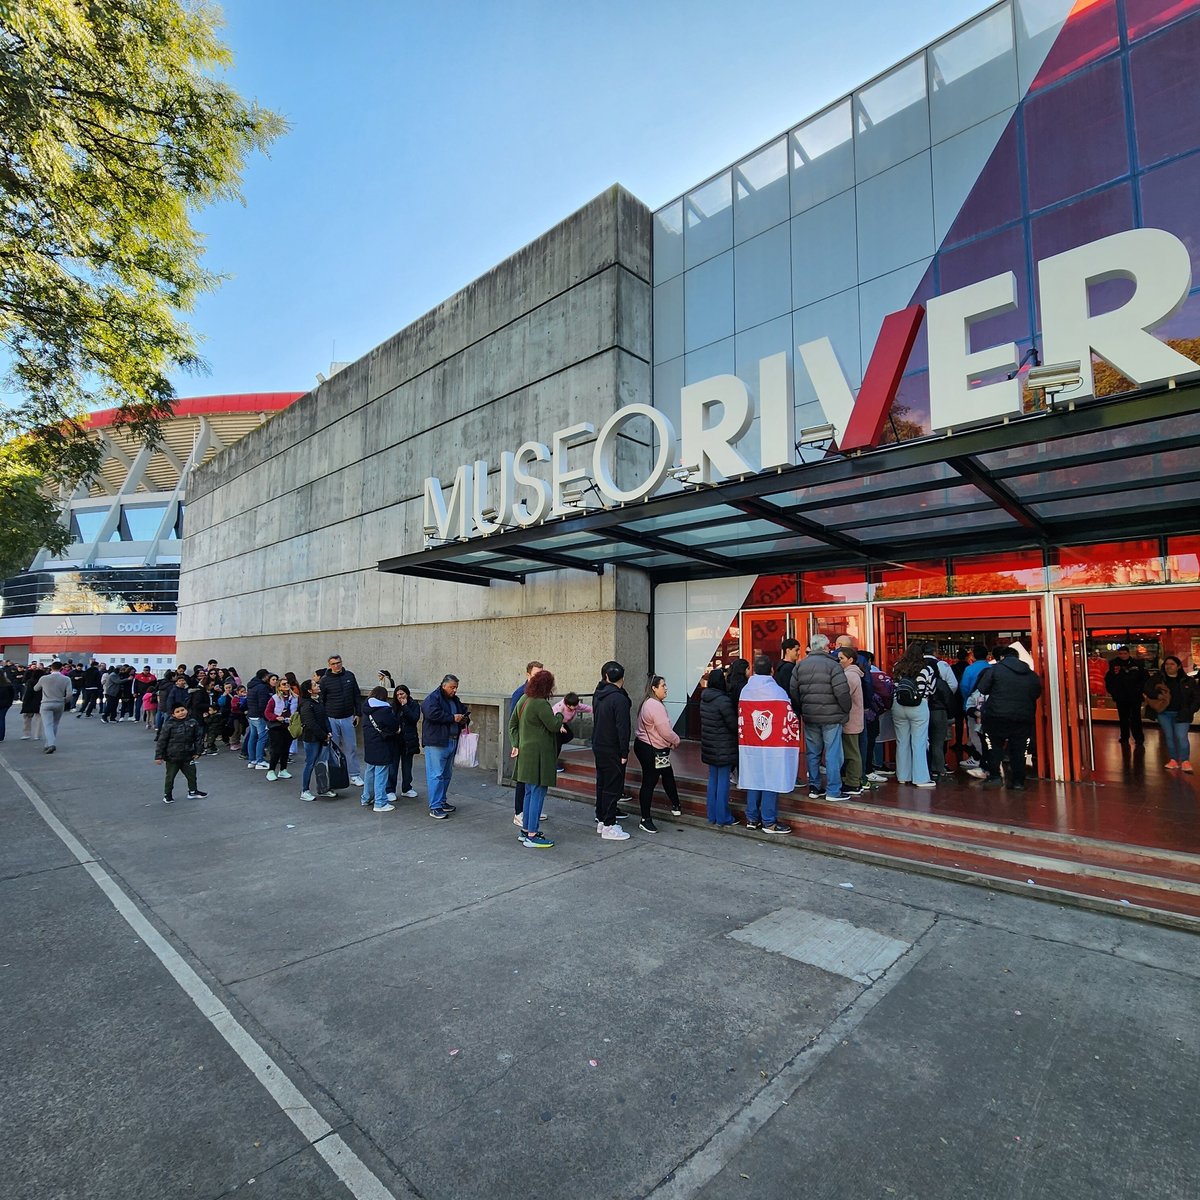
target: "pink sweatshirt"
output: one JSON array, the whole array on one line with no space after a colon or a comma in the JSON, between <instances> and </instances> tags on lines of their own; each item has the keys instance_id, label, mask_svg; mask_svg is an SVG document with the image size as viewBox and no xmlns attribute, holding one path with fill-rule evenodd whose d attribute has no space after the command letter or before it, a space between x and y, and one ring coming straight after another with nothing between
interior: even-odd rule
<instances>
[{"instance_id":1,"label":"pink sweatshirt","mask_svg":"<svg viewBox=\"0 0 1200 1200\"><path fill-rule=\"evenodd\" d=\"M677 746L681 739L675 732L664 704L655 697L651 696L644 701L638 715L635 737L657 749L667 749Z\"/></svg>"},{"instance_id":2,"label":"pink sweatshirt","mask_svg":"<svg viewBox=\"0 0 1200 1200\"><path fill-rule=\"evenodd\" d=\"M853 735L862 733L864 728L864 713L862 683L863 675L861 670L856 664L852 663L845 666L844 670L851 695L852 705L848 719L843 728L843 733Z\"/></svg>"},{"instance_id":3,"label":"pink sweatshirt","mask_svg":"<svg viewBox=\"0 0 1200 1200\"><path fill-rule=\"evenodd\" d=\"M556 714L562 716L564 723L569 723L577 713L581 712L586 713L593 713L592 706L582 702L575 706L568 706L564 700L560 700L552 706L552 711Z\"/></svg>"}]
</instances>

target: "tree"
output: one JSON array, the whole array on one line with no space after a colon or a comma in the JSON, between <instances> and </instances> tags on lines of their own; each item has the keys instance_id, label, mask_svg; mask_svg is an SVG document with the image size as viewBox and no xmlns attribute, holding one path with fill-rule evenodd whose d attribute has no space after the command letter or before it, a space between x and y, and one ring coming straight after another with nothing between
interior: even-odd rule
<instances>
[{"instance_id":1,"label":"tree","mask_svg":"<svg viewBox=\"0 0 1200 1200\"><path fill-rule=\"evenodd\" d=\"M195 210L219 199L240 198L239 183L246 156L265 149L286 128L281 117L242 98L215 75L232 61L218 34L220 13L205 3L185 0L0 0L0 342L9 357L6 380L17 401L0 411L0 530L15 526L30 472L51 484L85 479L98 469L101 451L81 420L92 406L114 407L138 436L156 440L159 420L169 415L174 394L168 373L202 367L194 337L180 316L220 280L201 266L202 240L190 222Z\"/></svg>"}]
</instances>

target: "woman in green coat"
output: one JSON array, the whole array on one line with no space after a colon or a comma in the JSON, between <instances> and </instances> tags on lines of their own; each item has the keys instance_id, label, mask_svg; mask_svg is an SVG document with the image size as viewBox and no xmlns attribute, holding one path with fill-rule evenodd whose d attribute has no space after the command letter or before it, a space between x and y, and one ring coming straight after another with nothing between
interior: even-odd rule
<instances>
[{"instance_id":1,"label":"woman in green coat","mask_svg":"<svg viewBox=\"0 0 1200 1200\"><path fill-rule=\"evenodd\" d=\"M562 719L552 711L549 699L555 684L554 675L541 669L527 682L524 695L518 702L510 716L509 735L516 761L514 778L526 785L522 818L521 843L528 848L549 848L555 844L539 831L542 808L549 785L555 781L558 746L557 736L562 727Z\"/></svg>"}]
</instances>

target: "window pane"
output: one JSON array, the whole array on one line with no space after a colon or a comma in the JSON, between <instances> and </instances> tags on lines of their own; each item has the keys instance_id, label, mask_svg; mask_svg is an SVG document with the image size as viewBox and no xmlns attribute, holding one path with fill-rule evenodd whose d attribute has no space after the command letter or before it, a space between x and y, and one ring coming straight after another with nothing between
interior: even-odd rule
<instances>
[{"instance_id":1,"label":"window pane","mask_svg":"<svg viewBox=\"0 0 1200 1200\"><path fill-rule=\"evenodd\" d=\"M124 506L123 515L132 541L152 541L166 511L166 505L159 504L151 506Z\"/></svg>"},{"instance_id":2,"label":"window pane","mask_svg":"<svg viewBox=\"0 0 1200 1200\"><path fill-rule=\"evenodd\" d=\"M974 349L1030 338L1032 333L1024 226L1015 226L999 233L967 244L956 250L945 252L940 256L941 288L944 293L1011 270L1016 276L1018 309L1013 312L974 323L971 327L971 342Z\"/></svg>"},{"instance_id":3,"label":"window pane","mask_svg":"<svg viewBox=\"0 0 1200 1200\"><path fill-rule=\"evenodd\" d=\"M790 215L787 138L780 138L734 168L735 190L735 236L737 241L743 241L777 225Z\"/></svg>"},{"instance_id":4,"label":"window pane","mask_svg":"<svg viewBox=\"0 0 1200 1200\"><path fill-rule=\"evenodd\" d=\"M790 229L785 223L737 246L734 252L735 312L737 330L744 330L790 312L792 308Z\"/></svg>"},{"instance_id":5,"label":"window pane","mask_svg":"<svg viewBox=\"0 0 1200 1200\"><path fill-rule=\"evenodd\" d=\"M1196 7L1196 0L1125 0L1125 13L1127 29L1131 40L1140 37L1186 14L1194 11Z\"/></svg>"},{"instance_id":6,"label":"window pane","mask_svg":"<svg viewBox=\"0 0 1200 1200\"><path fill-rule=\"evenodd\" d=\"M1150 227L1165 229L1180 238L1189 249L1192 260L1193 283L1200 281L1200 210L1195 199L1200 195L1200 156L1194 155L1159 167L1143 175L1140 181L1144 224Z\"/></svg>"},{"instance_id":7,"label":"window pane","mask_svg":"<svg viewBox=\"0 0 1200 1200\"><path fill-rule=\"evenodd\" d=\"M72 527L75 538L78 542L89 543L95 540L99 535L103 524L108 514L108 508L88 510L75 510L72 514Z\"/></svg>"},{"instance_id":8,"label":"window pane","mask_svg":"<svg viewBox=\"0 0 1200 1200\"><path fill-rule=\"evenodd\" d=\"M799 308L855 286L858 280L857 236L855 194L850 190L794 217L791 224L792 282L792 300L795 307Z\"/></svg>"},{"instance_id":9,"label":"window pane","mask_svg":"<svg viewBox=\"0 0 1200 1200\"><path fill-rule=\"evenodd\" d=\"M1058 548L1051 551L1050 586L1056 589L1084 587L1126 586L1159 583L1163 581L1163 564L1156 539Z\"/></svg>"},{"instance_id":10,"label":"window pane","mask_svg":"<svg viewBox=\"0 0 1200 1200\"><path fill-rule=\"evenodd\" d=\"M735 339L729 337L686 355L684 362L685 384L692 384L718 375L735 373Z\"/></svg>"},{"instance_id":11,"label":"window pane","mask_svg":"<svg viewBox=\"0 0 1200 1200\"><path fill-rule=\"evenodd\" d=\"M926 151L858 185L856 193L858 237L858 271L860 280L872 279L935 253L930 153Z\"/></svg>"},{"instance_id":12,"label":"window pane","mask_svg":"<svg viewBox=\"0 0 1200 1200\"><path fill-rule=\"evenodd\" d=\"M871 598L876 601L896 599L908 599L932 596L945 596L949 594L949 584L945 561L934 561L908 564L901 567L871 568Z\"/></svg>"},{"instance_id":13,"label":"window pane","mask_svg":"<svg viewBox=\"0 0 1200 1200\"><path fill-rule=\"evenodd\" d=\"M819 571L805 571L801 577L801 593L803 602L807 604L838 603L861 603L867 600L868 587L864 568L850 568Z\"/></svg>"},{"instance_id":14,"label":"window pane","mask_svg":"<svg viewBox=\"0 0 1200 1200\"><path fill-rule=\"evenodd\" d=\"M1016 127L1012 119L1013 110L1009 110L933 147L932 166L936 244L951 244L1012 222L1021 216L1020 175L1018 164Z\"/></svg>"},{"instance_id":15,"label":"window pane","mask_svg":"<svg viewBox=\"0 0 1200 1200\"><path fill-rule=\"evenodd\" d=\"M683 200L679 199L655 214L653 229L653 274L655 284L660 283L682 272L684 267L683 252Z\"/></svg>"},{"instance_id":16,"label":"window pane","mask_svg":"<svg viewBox=\"0 0 1200 1200\"><path fill-rule=\"evenodd\" d=\"M930 143L924 55L918 55L855 95L855 156L856 176L859 181L869 178L927 148Z\"/></svg>"},{"instance_id":17,"label":"window pane","mask_svg":"<svg viewBox=\"0 0 1200 1200\"><path fill-rule=\"evenodd\" d=\"M792 212L798 213L853 186L855 182L851 103L848 99L793 131L790 137Z\"/></svg>"},{"instance_id":18,"label":"window pane","mask_svg":"<svg viewBox=\"0 0 1200 1200\"><path fill-rule=\"evenodd\" d=\"M684 200L685 229L684 233L685 265L690 268L732 247L732 216L731 177L728 171L691 193Z\"/></svg>"},{"instance_id":19,"label":"window pane","mask_svg":"<svg viewBox=\"0 0 1200 1200\"><path fill-rule=\"evenodd\" d=\"M935 143L1015 104L1018 100L1016 59L1010 6L1006 3L951 35L929 50L930 116L932 138Z\"/></svg>"},{"instance_id":20,"label":"window pane","mask_svg":"<svg viewBox=\"0 0 1200 1200\"><path fill-rule=\"evenodd\" d=\"M1139 164L1145 166L1193 149L1200 144L1200 89L1196 86L1195 65L1200 56L1200 15L1178 24L1164 35L1147 40L1132 49L1129 56Z\"/></svg>"},{"instance_id":21,"label":"window pane","mask_svg":"<svg viewBox=\"0 0 1200 1200\"><path fill-rule=\"evenodd\" d=\"M857 389L861 383L859 320L859 306L857 293L851 289L793 313L793 343L798 346L823 337L829 338L851 389ZM797 409L796 428L820 425L826 420L816 401L816 395L802 362L796 358L794 376Z\"/></svg>"},{"instance_id":22,"label":"window pane","mask_svg":"<svg viewBox=\"0 0 1200 1200\"><path fill-rule=\"evenodd\" d=\"M663 362L681 355L685 351L684 336L684 277L679 275L655 287L653 291L653 354L656 362Z\"/></svg>"},{"instance_id":23,"label":"window pane","mask_svg":"<svg viewBox=\"0 0 1200 1200\"><path fill-rule=\"evenodd\" d=\"M1063 7L1070 7L1061 0L1020 0L1018 11L1040 31L1034 41L1054 40L1046 58L1031 85L1026 84L1025 63L1022 64L1022 85L1040 88L1059 80L1117 48L1119 41L1115 0L1078 0L1056 38L1052 36L1062 18ZM1018 24L1019 43L1022 29Z\"/></svg>"},{"instance_id":24,"label":"window pane","mask_svg":"<svg viewBox=\"0 0 1200 1200\"><path fill-rule=\"evenodd\" d=\"M733 251L728 251L722 255L686 272L684 279L685 307L684 305L686 347L689 352L722 338L732 336L734 329Z\"/></svg>"},{"instance_id":25,"label":"window pane","mask_svg":"<svg viewBox=\"0 0 1200 1200\"><path fill-rule=\"evenodd\" d=\"M798 577L794 574L779 574L775 575L758 575L745 602L745 607L768 607L796 603L798 599Z\"/></svg>"},{"instance_id":26,"label":"window pane","mask_svg":"<svg viewBox=\"0 0 1200 1200\"><path fill-rule=\"evenodd\" d=\"M1189 583L1200 582L1200 536L1170 537L1167 543L1166 569L1168 582L1185 582Z\"/></svg>"},{"instance_id":27,"label":"window pane","mask_svg":"<svg viewBox=\"0 0 1200 1200\"><path fill-rule=\"evenodd\" d=\"M1028 167L1030 206L1034 210L1053 204L1128 173L1130 169L1125 120L1125 105L1120 62L1115 60L1088 71L1062 85L1032 98L1025 105L1025 138Z\"/></svg>"},{"instance_id":28,"label":"window pane","mask_svg":"<svg viewBox=\"0 0 1200 1200\"><path fill-rule=\"evenodd\" d=\"M678 431L680 423L680 391L684 383L684 359L680 357L655 366L653 374L653 401L654 407L665 413L672 422L674 428Z\"/></svg>"},{"instance_id":29,"label":"window pane","mask_svg":"<svg viewBox=\"0 0 1200 1200\"><path fill-rule=\"evenodd\" d=\"M1041 551L1014 551L1009 553L955 558L952 564L953 591L957 595L972 595L1009 592L1042 591L1046 585Z\"/></svg>"}]
</instances>

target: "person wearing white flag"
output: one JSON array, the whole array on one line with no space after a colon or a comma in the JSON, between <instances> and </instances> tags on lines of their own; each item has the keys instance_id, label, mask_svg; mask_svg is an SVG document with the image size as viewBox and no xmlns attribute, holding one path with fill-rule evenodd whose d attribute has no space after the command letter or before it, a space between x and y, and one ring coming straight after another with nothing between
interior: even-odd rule
<instances>
[{"instance_id":1,"label":"person wearing white flag","mask_svg":"<svg viewBox=\"0 0 1200 1200\"><path fill-rule=\"evenodd\" d=\"M796 785L800 740L799 723L787 694L772 677L770 660L763 654L754 660L753 674L741 691L738 702L739 786L747 792L746 827L774 834L791 834L789 825L777 822L777 795L792 791Z\"/></svg>"}]
</instances>

